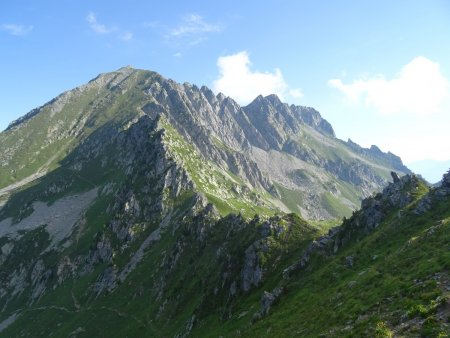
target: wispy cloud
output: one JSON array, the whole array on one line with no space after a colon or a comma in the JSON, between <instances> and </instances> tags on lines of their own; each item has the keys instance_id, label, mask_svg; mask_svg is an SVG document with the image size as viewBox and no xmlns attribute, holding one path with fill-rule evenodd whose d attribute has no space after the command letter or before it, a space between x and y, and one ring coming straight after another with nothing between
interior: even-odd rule
<instances>
[{"instance_id":1,"label":"wispy cloud","mask_svg":"<svg viewBox=\"0 0 450 338\"><path fill-rule=\"evenodd\" d=\"M217 24L213 24L205 22L202 16L195 14L190 14L183 17L183 21L181 25L171 30L170 35L174 37L178 37L203 33L220 32L223 28Z\"/></svg>"},{"instance_id":2,"label":"wispy cloud","mask_svg":"<svg viewBox=\"0 0 450 338\"><path fill-rule=\"evenodd\" d=\"M90 29L94 32L99 35L107 35L114 32L114 36L118 39L125 42L129 42L133 40L134 36L133 32L127 30L123 30L116 26L105 25L105 24L99 22L95 13L91 11L86 17L86 21L88 22Z\"/></svg>"},{"instance_id":3,"label":"wispy cloud","mask_svg":"<svg viewBox=\"0 0 450 338\"><path fill-rule=\"evenodd\" d=\"M245 50L238 53L218 58L217 65L219 69L219 76L213 83L213 89L217 92L221 92L231 97L241 104L246 104L250 102L259 95L264 95L277 94L283 100L297 100L303 96L302 90L295 88L290 88L283 76L281 70L277 68L272 72L262 72L252 70L249 55Z\"/></svg>"},{"instance_id":4,"label":"wispy cloud","mask_svg":"<svg viewBox=\"0 0 450 338\"><path fill-rule=\"evenodd\" d=\"M24 36L31 32L33 28L34 27L30 25L26 26L18 24L3 24L0 26L0 30L8 33L14 36Z\"/></svg>"},{"instance_id":5,"label":"wispy cloud","mask_svg":"<svg viewBox=\"0 0 450 338\"><path fill-rule=\"evenodd\" d=\"M197 14L189 14L182 17L181 23L175 27L169 30L168 34L166 36L169 40L181 42L185 42L190 45L195 45L201 42L206 40L208 34L213 33L221 32L223 30L223 26L219 24L207 22L203 17Z\"/></svg>"},{"instance_id":6,"label":"wispy cloud","mask_svg":"<svg viewBox=\"0 0 450 338\"><path fill-rule=\"evenodd\" d=\"M108 34L113 32L117 30L116 28L112 27L107 27L106 25L102 24L97 21L97 18L94 12L89 12L86 18L86 20L93 31L98 34Z\"/></svg>"},{"instance_id":7,"label":"wispy cloud","mask_svg":"<svg viewBox=\"0 0 450 338\"><path fill-rule=\"evenodd\" d=\"M380 75L366 79L358 79L349 84L344 84L341 79L332 79L328 82L330 86L337 89L342 92L348 101L354 104L359 104L363 103L366 106L374 107L377 112L383 114L407 113L419 115L424 115L442 112L443 107L450 103L450 81L442 74L439 64L428 59L420 55L401 68L400 72L393 79L387 79L384 75Z\"/></svg>"},{"instance_id":8,"label":"wispy cloud","mask_svg":"<svg viewBox=\"0 0 450 338\"><path fill-rule=\"evenodd\" d=\"M133 38L133 33L129 32L124 32L124 33L119 35L119 38L124 41L131 41Z\"/></svg>"},{"instance_id":9,"label":"wispy cloud","mask_svg":"<svg viewBox=\"0 0 450 338\"><path fill-rule=\"evenodd\" d=\"M158 21L146 21L148 22L143 22L141 25L142 27L147 28L156 28L161 27L161 23Z\"/></svg>"}]
</instances>

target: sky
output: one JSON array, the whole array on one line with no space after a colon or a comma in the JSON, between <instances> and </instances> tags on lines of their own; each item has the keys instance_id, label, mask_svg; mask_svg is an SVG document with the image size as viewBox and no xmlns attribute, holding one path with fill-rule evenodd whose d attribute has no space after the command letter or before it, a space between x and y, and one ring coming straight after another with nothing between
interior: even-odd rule
<instances>
[{"instance_id":1,"label":"sky","mask_svg":"<svg viewBox=\"0 0 450 338\"><path fill-rule=\"evenodd\" d=\"M232 97L243 106L260 94L267 95L274 93L287 103L314 107L332 124L338 137L345 140L349 139L366 147L374 144L401 157L406 165L434 184L450 166L450 2L445 0L347 1L260 0L234 1L157 1L119 0L113 1L81 0L0 0L0 130L5 129L10 122L67 90L85 83L100 73L113 71L128 64L136 68L152 70L177 81L203 85Z\"/></svg>"}]
</instances>

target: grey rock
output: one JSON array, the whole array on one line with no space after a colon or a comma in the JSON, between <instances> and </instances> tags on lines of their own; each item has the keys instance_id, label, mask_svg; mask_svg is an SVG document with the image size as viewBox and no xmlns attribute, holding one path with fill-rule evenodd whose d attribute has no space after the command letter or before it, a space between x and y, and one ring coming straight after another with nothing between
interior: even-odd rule
<instances>
[{"instance_id":1,"label":"grey rock","mask_svg":"<svg viewBox=\"0 0 450 338\"><path fill-rule=\"evenodd\" d=\"M21 264L18 268L14 270L12 274L10 274L9 279L7 282L7 284L6 288L9 292L9 297L11 298L17 295L22 293L27 286L29 285L27 281L28 270L25 266ZM1 290L0 291L0 296L3 296Z\"/></svg>"},{"instance_id":2,"label":"grey rock","mask_svg":"<svg viewBox=\"0 0 450 338\"><path fill-rule=\"evenodd\" d=\"M438 199L444 199L448 196L450 195L450 169L445 175L444 173L440 186L435 189L434 194Z\"/></svg>"},{"instance_id":3,"label":"grey rock","mask_svg":"<svg viewBox=\"0 0 450 338\"><path fill-rule=\"evenodd\" d=\"M259 263L259 259L257 253L257 244L253 244L248 248L247 248L245 252L245 256L244 265L241 271L241 286L243 291L247 292L253 287L258 287L263 277L263 272L261 267Z\"/></svg>"},{"instance_id":4,"label":"grey rock","mask_svg":"<svg viewBox=\"0 0 450 338\"><path fill-rule=\"evenodd\" d=\"M56 273L58 281L58 284L62 284L65 280L69 278L73 278L76 276L77 266L68 256L64 256L60 261L57 268Z\"/></svg>"},{"instance_id":5,"label":"grey rock","mask_svg":"<svg viewBox=\"0 0 450 338\"><path fill-rule=\"evenodd\" d=\"M441 187L446 188L450 188L450 169L445 175L444 173L441 183Z\"/></svg>"},{"instance_id":6,"label":"grey rock","mask_svg":"<svg viewBox=\"0 0 450 338\"><path fill-rule=\"evenodd\" d=\"M31 302L33 302L43 295L46 289L48 280L52 277L52 270L46 268L43 261L40 258L35 264L32 270L31 275L31 283L32 287Z\"/></svg>"},{"instance_id":7,"label":"grey rock","mask_svg":"<svg viewBox=\"0 0 450 338\"><path fill-rule=\"evenodd\" d=\"M400 179L397 173L392 171L391 170L391 175L393 179L394 184L395 183L399 183L400 181Z\"/></svg>"},{"instance_id":8,"label":"grey rock","mask_svg":"<svg viewBox=\"0 0 450 338\"><path fill-rule=\"evenodd\" d=\"M237 292L237 288L236 283L237 282L233 281L230 287L229 293L231 297L235 296Z\"/></svg>"},{"instance_id":9,"label":"grey rock","mask_svg":"<svg viewBox=\"0 0 450 338\"><path fill-rule=\"evenodd\" d=\"M20 313L18 312L16 312L12 314L11 315L0 322L0 333L6 329L9 326L15 322L15 320L19 318L20 317Z\"/></svg>"},{"instance_id":10,"label":"grey rock","mask_svg":"<svg viewBox=\"0 0 450 338\"><path fill-rule=\"evenodd\" d=\"M337 228L332 228L327 235L322 236L311 242L303 252L300 259L294 264L283 270L282 274L284 279L289 279L293 273L300 270L305 268L308 264L311 258L311 255L316 253L328 251L326 250L332 247L331 246L334 242L336 236L339 232Z\"/></svg>"},{"instance_id":11,"label":"grey rock","mask_svg":"<svg viewBox=\"0 0 450 338\"><path fill-rule=\"evenodd\" d=\"M354 263L354 257L352 256L347 256L345 259L345 265L350 268L353 267Z\"/></svg>"},{"instance_id":12,"label":"grey rock","mask_svg":"<svg viewBox=\"0 0 450 338\"><path fill-rule=\"evenodd\" d=\"M110 291L114 289L117 285L118 276L117 272L118 272L115 266L108 266L101 274L95 283L94 283L91 288L95 292L97 296L101 294L104 291Z\"/></svg>"},{"instance_id":13,"label":"grey rock","mask_svg":"<svg viewBox=\"0 0 450 338\"><path fill-rule=\"evenodd\" d=\"M5 256L8 256L12 251L14 247L14 243L12 242L7 242L9 243L5 243L1 248L1 254Z\"/></svg>"},{"instance_id":14,"label":"grey rock","mask_svg":"<svg viewBox=\"0 0 450 338\"><path fill-rule=\"evenodd\" d=\"M432 196L428 194L422 198L417 204L413 212L418 215L421 215L431 210L433 202Z\"/></svg>"},{"instance_id":15,"label":"grey rock","mask_svg":"<svg viewBox=\"0 0 450 338\"><path fill-rule=\"evenodd\" d=\"M261 316L267 316L273 304L277 301L284 291L285 290L281 287L276 287L270 292L264 291L261 300L261 308L260 312L259 312Z\"/></svg>"}]
</instances>

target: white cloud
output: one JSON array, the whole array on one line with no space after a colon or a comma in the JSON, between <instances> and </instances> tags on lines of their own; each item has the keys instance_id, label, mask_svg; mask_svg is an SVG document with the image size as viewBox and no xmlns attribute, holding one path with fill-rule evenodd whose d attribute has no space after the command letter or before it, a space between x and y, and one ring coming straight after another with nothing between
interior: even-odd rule
<instances>
[{"instance_id":1,"label":"white cloud","mask_svg":"<svg viewBox=\"0 0 450 338\"><path fill-rule=\"evenodd\" d=\"M95 33L100 34L108 34L115 31L116 29L112 27L108 27L103 24L99 23L97 20L95 13L91 12L89 12L87 17L86 18L87 21L90 27Z\"/></svg>"},{"instance_id":2,"label":"white cloud","mask_svg":"<svg viewBox=\"0 0 450 338\"><path fill-rule=\"evenodd\" d=\"M16 36L24 36L31 32L33 28L31 25L27 26L15 24L3 24L0 26L0 30L5 31L10 34Z\"/></svg>"},{"instance_id":3,"label":"white cloud","mask_svg":"<svg viewBox=\"0 0 450 338\"><path fill-rule=\"evenodd\" d=\"M86 22L87 21L91 30L100 35L106 35L111 33L115 33L115 37L120 40L128 42L134 39L134 35L131 31L119 29L118 27L114 26L107 26L98 22L97 18L94 12L89 12L86 18Z\"/></svg>"},{"instance_id":4,"label":"white cloud","mask_svg":"<svg viewBox=\"0 0 450 338\"><path fill-rule=\"evenodd\" d=\"M293 97L293 98L297 98L299 99L303 97L304 95L302 91L301 90L301 89L296 88L294 89L289 90L289 95Z\"/></svg>"},{"instance_id":5,"label":"white cloud","mask_svg":"<svg viewBox=\"0 0 450 338\"><path fill-rule=\"evenodd\" d=\"M222 25L214 23L209 23L205 21L203 17L197 14L189 14L182 17L182 21L177 27L170 29L168 34L165 36L168 40L187 43L189 45L195 45L200 43L206 40L206 34L221 32L223 29Z\"/></svg>"},{"instance_id":6,"label":"white cloud","mask_svg":"<svg viewBox=\"0 0 450 338\"><path fill-rule=\"evenodd\" d=\"M176 58L181 58L182 57L182 53L181 52L177 52L172 55Z\"/></svg>"},{"instance_id":7,"label":"white cloud","mask_svg":"<svg viewBox=\"0 0 450 338\"><path fill-rule=\"evenodd\" d=\"M399 73L392 79L386 79L386 76L381 75L367 79L359 79L354 81L350 84L344 84L341 79L332 79L328 81L329 85L341 91L350 102L357 104L362 102L367 106L371 106L375 108L377 112L384 114L407 113L421 115L431 114L441 112L444 106L448 104L450 100L450 83L441 72L439 64L421 56L415 58L401 69Z\"/></svg>"},{"instance_id":8,"label":"white cloud","mask_svg":"<svg viewBox=\"0 0 450 338\"><path fill-rule=\"evenodd\" d=\"M119 38L124 41L129 41L133 39L133 33L129 32L124 32L123 34L119 35Z\"/></svg>"},{"instance_id":9,"label":"white cloud","mask_svg":"<svg viewBox=\"0 0 450 338\"><path fill-rule=\"evenodd\" d=\"M264 72L254 71L250 68L251 64L247 51L243 51L238 53L218 58L217 65L219 68L219 77L213 83L213 89L217 92L221 92L231 97L241 104L247 104L260 95L264 95L277 94L282 101L287 97L295 99L303 96L301 90L296 88L290 88L283 77L280 69L275 69L274 72Z\"/></svg>"},{"instance_id":10,"label":"white cloud","mask_svg":"<svg viewBox=\"0 0 450 338\"><path fill-rule=\"evenodd\" d=\"M170 35L174 37L178 37L203 33L220 32L223 28L217 24L213 24L205 22L202 16L195 14L190 14L183 17L183 21L181 25L175 28L170 31Z\"/></svg>"},{"instance_id":11,"label":"white cloud","mask_svg":"<svg viewBox=\"0 0 450 338\"><path fill-rule=\"evenodd\" d=\"M434 127L432 132L428 131L426 132L422 131L412 132L407 131L403 132L400 131L398 135L391 135L378 141L378 145L383 149L387 149L400 156L406 164L426 159L438 161L446 161L450 160L450 138L447 134L447 131L442 128L434 129Z\"/></svg>"}]
</instances>

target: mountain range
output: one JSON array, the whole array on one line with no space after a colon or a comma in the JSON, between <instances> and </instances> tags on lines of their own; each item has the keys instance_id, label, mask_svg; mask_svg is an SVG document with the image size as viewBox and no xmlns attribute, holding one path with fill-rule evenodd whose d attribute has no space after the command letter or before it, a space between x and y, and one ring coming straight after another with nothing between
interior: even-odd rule
<instances>
[{"instance_id":1,"label":"mountain range","mask_svg":"<svg viewBox=\"0 0 450 338\"><path fill-rule=\"evenodd\" d=\"M338 140L331 125L314 108L284 104L276 95L260 96L243 108L231 98L188 83L179 84L154 72L127 67L99 76L84 85L64 93L12 123L0 135L0 337L22 337L287 336L379 336L400 335L445 336L449 328L449 216L450 175L444 175L441 185L432 188L408 169L397 155L382 152L378 147L363 148L352 141Z\"/></svg>"}]
</instances>

